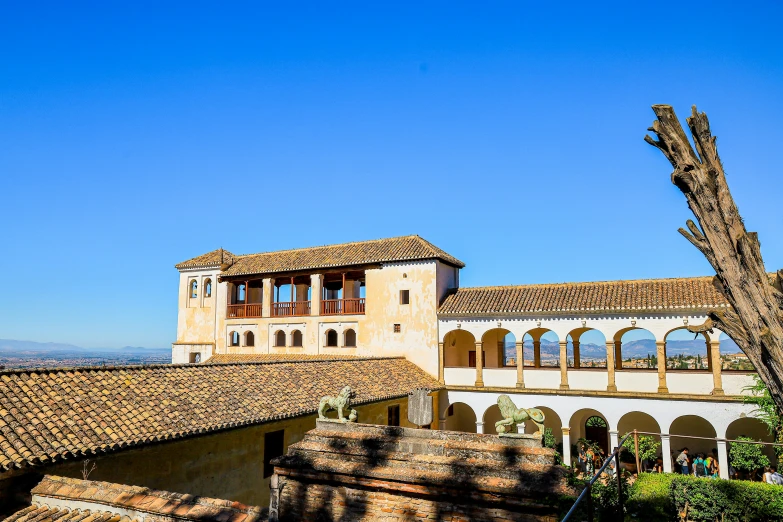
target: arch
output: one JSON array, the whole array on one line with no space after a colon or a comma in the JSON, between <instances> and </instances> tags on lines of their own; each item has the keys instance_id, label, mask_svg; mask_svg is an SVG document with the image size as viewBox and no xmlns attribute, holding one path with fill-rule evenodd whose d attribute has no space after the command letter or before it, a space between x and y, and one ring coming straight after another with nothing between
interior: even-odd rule
<instances>
[{"instance_id":1,"label":"arch","mask_svg":"<svg viewBox=\"0 0 783 522\"><path fill-rule=\"evenodd\" d=\"M249 331L245 333L245 346L249 346L250 347L254 346L254 335L252 331Z\"/></svg>"},{"instance_id":2,"label":"arch","mask_svg":"<svg viewBox=\"0 0 783 522\"><path fill-rule=\"evenodd\" d=\"M472 408L466 404L461 402L457 402L449 405L446 411L446 430L473 433L477 433L476 419L476 415Z\"/></svg>"},{"instance_id":3,"label":"arch","mask_svg":"<svg viewBox=\"0 0 783 522\"><path fill-rule=\"evenodd\" d=\"M503 328L494 328L485 332L482 336L481 342L484 353L483 364L485 368L497 368L506 366L507 361L514 364L508 364L508 366L516 366L516 349L515 345L516 339L514 335L508 330Z\"/></svg>"},{"instance_id":4,"label":"arch","mask_svg":"<svg viewBox=\"0 0 783 522\"><path fill-rule=\"evenodd\" d=\"M475 350L476 344L475 337L469 332L459 329L448 332L444 337L444 367L470 367L472 361L475 368ZM474 352L472 358L470 352Z\"/></svg>"},{"instance_id":5,"label":"arch","mask_svg":"<svg viewBox=\"0 0 783 522\"><path fill-rule=\"evenodd\" d=\"M670 329L664 336L664 352L666 356L666 370L692 370L711 371L712 367L711 360L711 350L710 339L707 333L694 334L688 331L686 326Z\"/></svg>"},{"instance_id":6,"label":"arch","mask_svg":"<svg viewBox=\"0 0 783 522\"><path fill-rule=\"evenodd\" d=\"M325 332L325 347L338 347L338 335L336 331L332 329L330 329Z\"/></svg>"},{"instance_id":7,"label":"arch","mask_svg":"<svg viewBox=\"0 0 783 522\"><path fill-rule=\"evenodd\" d=\"M483 416L484 428L483 432L486 434L497 434L497 430L495 428L495 423L503 419L502 415L497 404L494 404L485 411Z\"/></svg>"},{"instance_id":8,"label":"arch","mask_svg":"<svg viewBox=\"0 0 783 522\"><path fill-rule=\"evenodd\" d=\"M526 365L528 360L532 361L532 366L536 368L545 367L560 367L559 357L560 353L559 338L553 330L539 327L530 330L525 333L523 337L523 345L524 361Z\"/></svg>"},{"instance_id":9,"label":"arch","mask_svg":"<svg viewBox=\"0 0 783 522\"><path fill-rule=\"evenodd\" d=\"M347 329L343 334L344 340L344 347L356 347L356 334L355 330L351 329Z\"/></svg>"},{"instance_id":10,"label":"arch","mask_svg":"<svg viewBox=\"0 0 783 522\"><path fill-rule=\"evenodd\" d=\"M294 347L302 347L303 345L303 338L302 334L300 330L293 330L291 333L291 346Z\"/></svg>"},{"instance_id":11,"label":"arch","mask_svg":"<svg viewBox=\"0 0 783 522\"><path fill-rule=\"evenodd\" d=\"M638 411L632 411L623 415L618 422L617 428L619 439L622 439L626 434L635 430L651 433L661 433L660 425L657 420L647 413ZM654 462L649 461L640 462L644 471L654 468ZM660 435L650 435L659 443L658 452L659 456L661 452L661 439Z\"/></svg>"},{"instance_id":12,"label":"arch","mask_svg":"<svg viewBox=\"0 0 783 522\"><path fill-rule=\"evenodd\" d=\"M190 292L190 298L197 298L198 296L198 283L196 279L191 279L190 282L189 286Z\"/></svg>"},{"instance_id":13,"label":"arch","mask_svg":"<svg viewBox=\"0 0 783 522\"><path fill-rule=\"evenodd\" d=\"M285 347L286 345L286 336L284 331L282 330L277 330L274 335L274 346L277 347Z\"/></svg>"},{"instance_id":14,"label":"arch","mask_svg":"<svg viewBox=\"0 0 783 522\"><path fill-rule=\"evenodd\" d=\"M544 425L545 429L550 428L557 441L562 443L562 432L563 424L560 416L553 409L543 406L535 406L544 413L545 419ZM532 434L536 432L538 428L532 421L529 420L525 422L524 429L524 433L528 434Z\"/></svg>"},{"instance_id":15,"label":"arch","mask_svg":"<svg viewBox=\"0 0 783 522\"><path fill-rule=\"evenodd\" d=\"M711 453L712 448L716 447L716 431L714 427L708 420L696 415L684 415L675 419L669 427L669 432L671 436L671 447L673 454L670 458L674 459L679 453L682 448L687 447L691 456L702 452L706 455ZM699 439L689 438L677 435L689 435L699 437L706 437ZM679 469L673 461L672 463L672 469Z\"/></svg>"},{"instance_id":16,"label":"arch","mask_svg":"<svg viewBox=\"0 0 783 522\"><path fill-rule=\"evenodd\" d=\"M569 422L569 426L571 431L571 441L575 443L578 439L583 438L596 442L607 455L609 448L609 435L610 425L605 415L594 409L587 408L576 411L572 416ZM595 419L601 419L606 426L602 426Z\"/></svg>"},{"instance_id":17,"label":"arch","mask_svg":"<svg viewBox=\"0 0 783 522\"><path fill-rule=\"evenodd\" d=\"M746 436L758 441L767 442L775 442L774 437L769 431L767 424L755 417L744 417L733 420L726 429L726 439L736 439L740 436ZM771 463L776 462L774 447L766 445L762 446L764 454L769 458ZM777 462L779 467L783 462Z\"/></svg>"},{"instance_id":18,"label":"arch","mask_svg":"<svg viewBox=\"0 0 783 522\"><path fill-rule=\"evenodd\" d=\"M210 298L212 294L212 283L211 278L207 278L204 282L204 297L206 298Z\"/></svg>"},{"instance_id":19,"label":"arch","mask_svg":"<svg viewBox=\"0 0 783 522\"><path fill-rule=\"evenodd\" d=\"M615 361L615 369L619 370L626 369L648 369L652 370L658 367L656 338L654 334L648 330L643 328L633 326L628 328L622 329L617 332L614 337Z\"/></svg>"},{"instance_id":20,"label":"arch","mask_svg":"<svg viewBox=\"0 0 783 522\"><path fill-rule=\"evenodd\" d=\"M602 331L592 328L583 327L572 330L566 337L567 347L568 366L575 368L606 368L607 363L606 342L606 338Z\"/></svg>"},{"instance_id":21,"label":"arch","mask_svg":"<svg viewBox=\"0 0 783 522\"><path fill-rule=\"evenodd\" d=\"M238 332L234 331L229 332L229 346L239 346L240 344L240 338Z\"/></svg>"}]
</instances>

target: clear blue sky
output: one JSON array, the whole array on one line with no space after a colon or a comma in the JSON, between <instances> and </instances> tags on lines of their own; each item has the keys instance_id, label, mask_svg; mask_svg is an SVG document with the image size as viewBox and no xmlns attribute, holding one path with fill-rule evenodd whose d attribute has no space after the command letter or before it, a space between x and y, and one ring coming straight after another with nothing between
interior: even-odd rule
<instances>
[{"instance_id":1,"label":"clear blue sky","mask_svg":"<svg viewBox=\"0 0 783 522\"><path fill-rule=\"evenodd\" d=\"M3 298L0 302L0 338L69 342L92 347L132 345L166 346L175 339L177 276L173 264L218 247L244 253L417 233L465 261L464 286L702 275L712 273L706 261L675 231L690 215L683 197L669 181L669 162L641 139L653 118L651 103L672 103L683 119L694 103L709 113L733 191L748 228L759 233L768 269L783 267L783 207L780 202L780 145L783 140L783 14L777 2L619 3L454 3L227 3L177 2L4 2L0 19L0 173Z\"/></svg>"}]
</instances>

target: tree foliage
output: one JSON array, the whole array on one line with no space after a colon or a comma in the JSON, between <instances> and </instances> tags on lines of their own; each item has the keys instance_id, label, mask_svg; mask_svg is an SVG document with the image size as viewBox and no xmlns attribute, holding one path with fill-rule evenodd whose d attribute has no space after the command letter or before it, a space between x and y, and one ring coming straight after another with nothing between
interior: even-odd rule
<instances>
[{"instance_id":1,"label":"tree foliage","mask_svg":"<svg viewBox=\"0 0 783 522\"><path fill-rule=\"evenodd\" d=\"M752 472L770 464L768 457L763 454L763 450L762 445L737 442L733 442L730 447L729 456L730 464L737 470L748 472ZM755 442L753 438L740 436L736 439Z\"/></svg>"},{"instance_id":2,"label":"tree foliage","mask_svg":"<svg viewBox=\"0 0 783 522\"><path fill-rule=\"evenodd\" d=\"M658 454L661 444L656 437L649 435L638 435L639 447L639 454L638 456L641 461L650 460L655 460ZM623 443L623 447L635 456L635 442L633 437L628 437Z\"/></svg>"}]
</instances>

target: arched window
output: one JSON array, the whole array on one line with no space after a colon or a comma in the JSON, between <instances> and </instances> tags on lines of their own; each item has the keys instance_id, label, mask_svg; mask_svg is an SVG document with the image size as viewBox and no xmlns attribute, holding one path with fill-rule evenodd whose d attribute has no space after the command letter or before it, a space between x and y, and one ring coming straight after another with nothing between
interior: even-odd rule
<instances>
[{"instance_id":1,"label":"arched window","mask_svg":"<svg viewBox=\"0 0 783 522\"><path fill-rule=\"evenodd\" d=\"M349 329L344 332L344 346L349 347L356 347L356 333L353 329Z\"/></svg>"},{"instance_id":2,"label":"arched window","mask_svg":"<svg viewBox=\"0 0 783 522\"><path fill-rule=\"evenodd\" d=\"M331 329L326 332L326 346L329 347L337 347L338 345L338 336L336 331Z\"/></svg>"},{"instance_id":3,"label":"arched window","mask_svg":"<svg viewBox=\"0 0 783 522\"><path fill-rule=\"evenodd\" d=\"M211 297L211 289L212 285L211 278L210 280L209 278L205 280L204 285L204 297L207 298Z\"/></svg>"},{"instance_id":4,"label":"arched window","mask_svg":"<svg viewBox=\"0 0 783 522\"><path fill-rule=\"evenodd\" d=\"M232 346L239 346L240 342L239 335L237 332L233 331L229 333L229 345Z\"/></svg>"},{"instance_id":5,"label":"arched window","mask_svg":"<svg viewBox=\"0 0 783 522\"><path fill-rule=\"evenodd\" d=\"M302 333L298 330L294 330L291 334L291 346L296 347L300 347L303 345L302 342Z\"/></svg>"},{"instance_id":6,"label":"arched window","mask_svg":"<svg viewBox=\"0 0 783 522\"><path fill-rule=\"evenodd\" d=\"M254 336L253 332L248 331L245 335L245 345L248 346L254 346Z\"/></svg>"},{"instance_id":7,"label":"arched window","mask_svg":"<svg viewBox=\"0 0 783 522\"><path fill-rule=\"evenodd\" d=\"M286 338L285 334L282 330L278 330L275 334L275 346L278 347L283 347L285 346Z\"/></svg>"},{"instance_id":8,"label":"arched window","mask_svg":"<svg viewBox=\"0 0 783 522\"><path fill-rule=\"evenodd\" d=\"M190 283L190 297L192 298L196 298L197 296L197 289L198 285L197 280L193 279Z\"/></svg>"}]
</instances>

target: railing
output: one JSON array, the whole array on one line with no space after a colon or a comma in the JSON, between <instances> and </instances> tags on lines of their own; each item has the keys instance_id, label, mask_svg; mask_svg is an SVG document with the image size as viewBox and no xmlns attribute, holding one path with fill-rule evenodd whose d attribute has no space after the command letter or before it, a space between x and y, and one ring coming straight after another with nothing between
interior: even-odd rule
<instances>
[{"instance_id":1,"label":"railing","mask_svg":"<svg viewBox=\"0 0 783 522\"><path fill-rule=\"evenodd\" d=\"M227 305L227 311L226 318L232 318L257 317L262 317L262 306L260 303L256 304L251 303L249 304L239 304Z\"/></svg>"},{"instance_id":2,"label":"railing","mask_svg":"<svg viewBox=\"0 0 783 522\"><path fill-rule=\"evenodd\" d=\"M365 298L349 298L347 299L332 299L322 300L321 311L322 315L335 315L358 314L365 314Z\"/></svg>"},{"instance_id":3,"label":"railing","mask_svg":"<svg viewBox=\"0 0 783 522\"><path fill-rule=\"evenodd\" d=\"M276 317L285 316L308 316L311 312L311 301L294 301L292 302L278 302L272 303L272 316Z\"/></svg>"}]
</instances>

